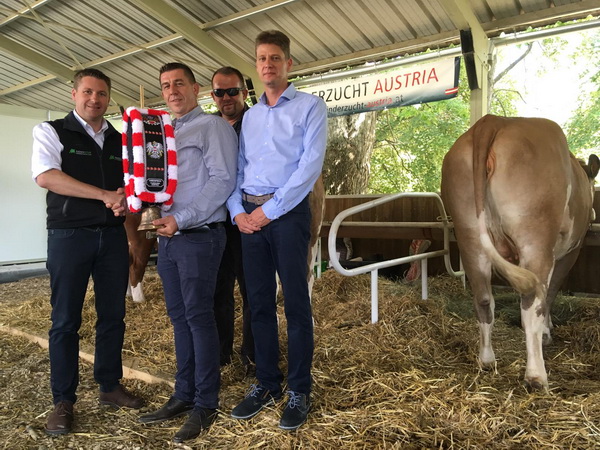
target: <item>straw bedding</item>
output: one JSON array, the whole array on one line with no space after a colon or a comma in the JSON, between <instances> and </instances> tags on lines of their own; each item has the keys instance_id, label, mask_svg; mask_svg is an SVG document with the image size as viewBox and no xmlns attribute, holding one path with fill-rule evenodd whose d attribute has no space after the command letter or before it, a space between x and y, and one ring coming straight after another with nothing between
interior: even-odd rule
<instances>
[{"instance_id":1,"label":"straw bedding","mask_svg":"<svg viewBox=\"0 0 600 450\"><path fill-rule=\"evenodd\" d=\"M295 433L277 429L282 403L249 421L234 421L228 415L253 380L245 379L239 359L222 369L221 415L208 432L183 446L169 442L185 418L153 426L138 424L139 411L113 410L97 405L97 388L90 363L82 362L74 433L59 437L47 437L42 429L51 407L48 352L27 339L0 332L0 448L21 449L83 449L244 448L303 449L532 448L587 448L600 445L600 360L598 356L600 304L594 299L560 297L554 309L554 342L544 353L550 381L550 392L529 393L524 387L525 353L524 335L520 327L518 299L511 291L496 292L497 320L494 332L494 344L498 361L496 370L480 370L477 363L478 333L470 298L458 281L443 276L430 279L430 300L421 301L419 287L380 279L380 323L370 324L370 280L368 276L345 278L331 270L316 282L313 298L315 322L315 344L313 404L308 422ZM165 311L160 280L150 267L145 288L148 302L141 304L128 303L126 340L123 354L127 364L172 382L174 367L172 330ZM0 285L0 324L44 337L49 327L49 280L44 277ZM153 410L167 400L173 389L165 383L151 384L138 380L123 380L126 387L148 399L147 410ZM93 354L94 324L93 291L88 291L81 334L81 349ZM285 374L285 318L280 307L282 366ZM238 311L236 326L242 321Z\"/></svg>"}]
</instances>

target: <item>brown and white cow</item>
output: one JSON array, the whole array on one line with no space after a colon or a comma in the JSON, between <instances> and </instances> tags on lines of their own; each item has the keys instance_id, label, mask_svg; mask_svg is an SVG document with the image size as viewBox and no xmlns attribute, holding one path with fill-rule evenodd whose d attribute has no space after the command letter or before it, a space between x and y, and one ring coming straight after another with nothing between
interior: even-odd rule
<instances>
[{"instance_id":1,"label":"brown and white cow","mask_svg":"<svg viewBox=\"0 0 600 450\"><path fill-rule=\"evenodd\" d=\"M543 358L542 345L550 342L550 308L563 281L576 260L593 214L593 181L600 167L600 160L593 154L587 166L575 159L568 148L565 136L557 124L549 120L533 118L504 118L486 115L457 140L444 159L442 170L442 199L452 219L463 264L472 289L480 333L480 362L486 366L494 364L495 357L491 342L491 334L494 321L494 301L490 283L493 268L521 294L521 320L526 336L527 362L525 381L533 389L549 387Z\"/></svg>"},{"instance_id":2,"label":"brown and white cow","mask_svg":"<svg viewBox=\"0 0 600 450\"><path fill-rule=\"evenodd\" d=\"M309 196L309 205L311 213L310 236L308 256L307 267L308 265L308 271L307 276L309 293L312 295L312 288L314 284L315 275L313 269L319 247L318 242L324 214L325 202L325 193L322 175L320 175L315 184Z\"/></svg>"},{"instance_id":3,"label":"brown and white cow","mask_svg":"<svg viewBox=\"0 0 600 450\"><path fill-rule=\"evenodd\" d=\"M129 246L129 284L128 295L131 294L134 302L145 302L145 297L143 292L142 283L143 277L151 254L156 242L156 238L150 239L146 239L146 231L137 231L141 221L141 214L132 214L128 213L126 216L125 225Z\"/></svg>"}]
</instances>

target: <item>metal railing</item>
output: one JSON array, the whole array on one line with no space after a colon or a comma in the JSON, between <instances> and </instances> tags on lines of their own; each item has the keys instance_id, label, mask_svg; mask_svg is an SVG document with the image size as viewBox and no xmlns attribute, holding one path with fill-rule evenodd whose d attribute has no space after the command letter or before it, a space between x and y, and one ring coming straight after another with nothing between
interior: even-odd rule
<instances>
[{"instance_id":1,"label":"metal railing","mask_svg":"<svg viewBox=\"0 0 600 450\"><path fill-rule=\"evenodd\" d=\"M428 299L427 270L427 259L443 255L446 269L450 275L457 277L464 277L464 271L456 271L452 269L449 252L450 232L452 225L446 213L442 200L438 194L429 192L423 193L404 192L387 196L352 207L339 213L332 222L328 237L328 249L330 263L336 271L345 276L352 276L370 272L371 276L371 323L378 323L378 270L384 268L421 260L421 277L422 299ZM338 230L344 219L357 213L403 197L422 198L434 198L440 214L438 222L418 222L419 226L425 228L438 228L443 230L443 249L374 263L346 270L340 263L336 250L336 240ZM414 227L416 222L398 222L398 227Z\"/></svg>"}]
</instances>

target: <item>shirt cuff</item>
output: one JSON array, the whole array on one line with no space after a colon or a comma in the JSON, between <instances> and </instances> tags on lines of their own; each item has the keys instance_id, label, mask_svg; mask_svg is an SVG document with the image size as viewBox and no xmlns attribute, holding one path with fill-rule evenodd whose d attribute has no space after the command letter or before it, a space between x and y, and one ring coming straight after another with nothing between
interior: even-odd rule
<instances>
[{"instance_id":1,"label":"shirt cuff","mask_svg":"<svg viewBox=\"0 0 600 450\"><path fill-rule=\"evenodd\" d=\"M280 217L280 214L278 214L276 206L275 201L274 199L270 199L262 205L263 212L268 219L273 220L274 220Z\"/></svg>"}]
</instances>

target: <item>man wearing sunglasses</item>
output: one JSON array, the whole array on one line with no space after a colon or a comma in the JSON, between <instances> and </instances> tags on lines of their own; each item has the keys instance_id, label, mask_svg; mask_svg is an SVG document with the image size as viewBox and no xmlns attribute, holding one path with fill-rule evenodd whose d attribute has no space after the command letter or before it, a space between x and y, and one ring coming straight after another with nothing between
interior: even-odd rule
<instances>
[{"instance_id":1,"label":"man wearing sunglasses","mask_svg":"<svg viewBox=\"0 0 600 450\"><path fill-rule=\"evenodd\" d=\"M220 362L222 366L230 363L233 352L234 332L234 320L235 300L234 295L235 279L237 279L243 302L243 317L241 355L242 360L246 368L246 376L253 376L255 371L254 364L254 342L251 329L249 308L242 264L241 241L239 229L233 225L228 215L225 225L227 236L227 242L219 270L214 298L215 317L220 340ZM239 136L244 114L249 108L245 101L248 95L243 75L236 69L232 67L222 67L215 71L212 77L212 97L219 110L218 114L229 122Z\"/></svg>"},{"instance_id":2,"label":"man wearing sunglasses","mask_svg":"<svg viewBox=\"0 0 600 450\"><path fill-rule=\"evenodd\" d=\"M235 68L226 66L216 70L213 75L212 80L212 90L211 95L216 104L219 111L218 115L222 116L225 119L232 125L239 137L241 129L242 118L244 114L248 109L246 102L248 95L248 90L246 89L243 75Z\"/></svg>"}]
</instances>

